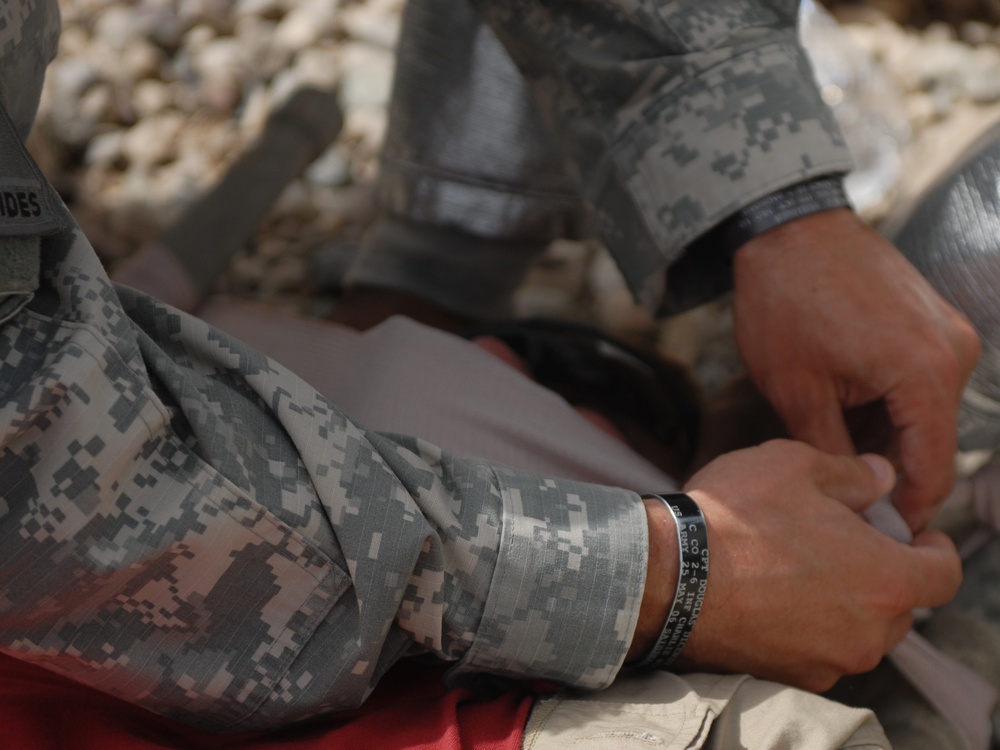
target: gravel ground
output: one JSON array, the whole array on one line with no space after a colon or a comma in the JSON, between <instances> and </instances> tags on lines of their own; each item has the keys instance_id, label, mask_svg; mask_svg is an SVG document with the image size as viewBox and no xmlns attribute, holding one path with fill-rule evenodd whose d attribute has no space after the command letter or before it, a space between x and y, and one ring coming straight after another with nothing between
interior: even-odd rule
<instances>
[{"instance_id":1,"label":"gravel ground","mask_svg":"<svg viewBox=\"0 0 1000 750\"><path fill-rule=\"evenodd\" d=\"M373 218L372 189L385 119L402 0L63 0L64 29L59 56L50 68L38 123L29 145L110 268L161 233L184 207L206 190L260 133L268 114L303 84L337 91L345 121L340 137L301 178L288 185L220 283L221 291L323 316L336 301L330 290L317 287L310 258L323 257L328 278L346 263ZM817 57L826 96L860 144L883 146L860 157L872 168L860 191L863 214L875 224L928 182L980 128L1000 115L1000 19L996 0L949 0L945 3L882 0L838 5L839 29L814 20L810 48ZM586 320L629 339L653 343L695 367L710 390L735 370L725 303L709 306L665 324L655 324L631 304L612 263L596 243L557 243L520 294L519 311Z\"/></svg>"}]
</instances>

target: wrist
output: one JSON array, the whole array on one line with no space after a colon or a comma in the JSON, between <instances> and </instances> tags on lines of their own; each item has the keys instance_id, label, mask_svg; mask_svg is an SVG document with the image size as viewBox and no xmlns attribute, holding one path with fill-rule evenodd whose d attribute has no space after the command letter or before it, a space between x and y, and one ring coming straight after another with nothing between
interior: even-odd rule
<instances>
[{"instance_id":1,"label":"wrist","mask_svg":"<svg viewBox=\"0 0 1000 750\"><path fill-rule=\"evenodd\" d=\"M649 562L644 597L647 608L647 617L643 623L633 654L642 646L648 649L637 667L645 669L664 669L673 663L682 652L698 618L707 590L709 564L708 533L704 515L695 500L685 492L676 491L645 496L644 500L658 501L669 511L672 523L667 525L651 506L646 506L650 522L650 550L653 560ZM669 579L656 565L656 561L669 565L663 554L661 530L672 525L677 538L675 564ZM656 639L649 648L649 621L663 621ZM666 584L670 579L676 582L672 597ZM666 619L662 620L663 604L670 601Z\"/></svg>"},{"instance_id":2,"label":"wrist","mask_svg":"<svg viewBox=\"0 0 1000 750\"><path fill-rule=\"evenodd\" d=\"M675 314L733 290L734 261L743 247L759 236L812 215L836 209L850 210L850 204L842 185L842 176L838 174L815 178L780 189L737 210L691 243L668 271L662 314Z\"/></svg>"},{"instance_id":3,"label":"wrist","mask_svg":"<svg viewBox=\"0 0 1000 750\"><path fill-rule=\"evenodd\" d=\"M679 570L679 554L675 518L663 502L655 498L644 498L648 529L648 555L646 579L636 627L631 644L626 656L626 663L638 662L653 649L667 619L674 598Z\"/></svg>"},{"instance_id":4,"label":"wrist","mask_svg":"<svg viewBox=\"0 0 1000 750\"><path fill-rule=\"evenodd\" d=\"M709 563L709 549L707 529L704 515L693 497L682 491L647 496L661 501L674 516L678 541L678 557L679 563L676 588L667 619L653 648L637 666L646 669L664 669L674 663L683 651L701 611L707 590Z\"/></svg>"},{"instance_id":5,"label":"wrist","mask_svg":"<svg viewBox=\"0 0 1000 750\"><path fill-rule=\"evenodd\" d=\"M836 209L850 209L850 203L843 188L841 176L829 176L800 183L775 192L756 201L736 212L705 235L727 255L731 256L740 248L755 238L772 230L808 216Z\"/></svg>"}]
</instances>

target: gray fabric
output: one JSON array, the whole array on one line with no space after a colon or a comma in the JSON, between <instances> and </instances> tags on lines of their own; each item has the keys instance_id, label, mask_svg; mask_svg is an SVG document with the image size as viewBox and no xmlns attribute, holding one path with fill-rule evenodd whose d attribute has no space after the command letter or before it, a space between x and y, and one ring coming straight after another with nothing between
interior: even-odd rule
<instances>
[{"instance_id":1,"label":"gray fabric","mask_svg":"<svg viewBox=\"0 0 1000 750\"><path fill-rule=\"evenodd\" d=\"M344 283L404 290L472 320L496 319L513 316L513 296L534 261L547 248L547 243L535 240L488 239L432 225L417 224L387 217L377 225L370 242L348 272Z\"/></svg>"},{"instance_id":2,"label":"gray fabric","mask_svg":"<svg viewBox=\"0 0 1000 750\"><path fill-rule=\"evenodd\" d=\"M996 291L1000 282L1000 191L1000 126L995 126L982 135L957 161L957 165L927 190L907 212L905 219L897 218L888 231L892 239L919 271L925 275L941 295L968 318L982 341L982 355L964 391L959 422L959 446L964 450L995 449L1000 447L1000 308Z\"/></svg>"}]
</instances>

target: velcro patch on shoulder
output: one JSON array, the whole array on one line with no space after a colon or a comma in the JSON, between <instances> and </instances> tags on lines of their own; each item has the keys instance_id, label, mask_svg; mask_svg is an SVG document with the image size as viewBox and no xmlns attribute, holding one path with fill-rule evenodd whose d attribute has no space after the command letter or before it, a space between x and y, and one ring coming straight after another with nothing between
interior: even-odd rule
<instances>
[{"instance_id":1,"label":"velcro patch on shoulder","mask_svg":"<svg viewBox=\"0 0 1000 750\"><path fill-rule=\"evenodd\" d=\"M0 236L18 236L48 234L62 229L65 223L62 213L56 206L52 189L23 145L10 118L0 104Z\"/></svg>"}]
</instances>

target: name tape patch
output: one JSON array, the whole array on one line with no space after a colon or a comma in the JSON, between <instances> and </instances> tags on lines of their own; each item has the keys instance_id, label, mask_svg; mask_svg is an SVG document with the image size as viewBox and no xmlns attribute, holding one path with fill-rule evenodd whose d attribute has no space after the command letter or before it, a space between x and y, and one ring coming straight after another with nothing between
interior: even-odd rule
<instances>
[{"instance_id":1,"label":"name tape patch","mask_svg":"<svg viewBox=\"0 0 1000 750\"><path fill-rule=\"evenodd\" d=\"M41 199L39 190L30 188L5 188L0 185L0 218L11 220L23 219L31 221L39 218L43 212Z\"/></svg>"}]
</instances>

